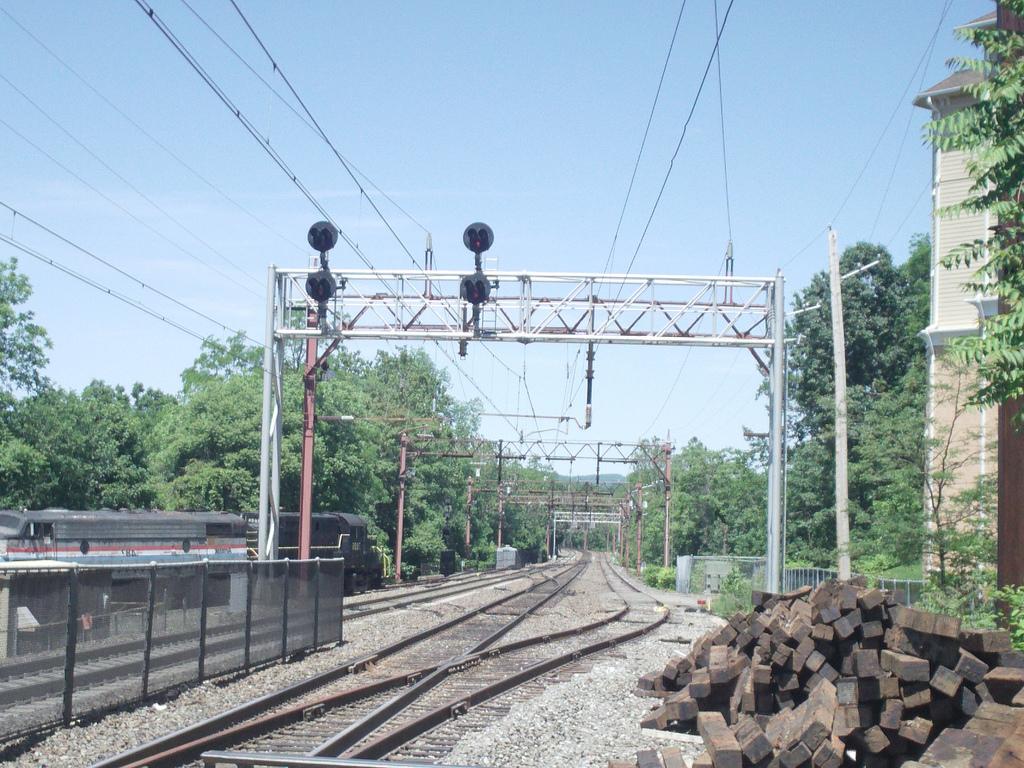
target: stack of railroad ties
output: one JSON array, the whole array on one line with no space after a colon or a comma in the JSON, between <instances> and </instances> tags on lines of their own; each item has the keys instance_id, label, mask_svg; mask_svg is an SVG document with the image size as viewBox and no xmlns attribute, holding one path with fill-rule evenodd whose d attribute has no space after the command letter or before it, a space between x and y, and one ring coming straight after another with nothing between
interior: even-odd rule
<instances>
[{"instance_id":1,"label":"stack of railroad ties","mask_svg":"<svg viewBox=\"0 0 1024 768\"><path fill-rule=\"evenodd\" d=\"M847 583L831 582L781 595L754 592L754 611L735 614L727 624L696 641L688 656L672 659L663 670L640 678L639 692L662 700L641 722L641 727L700 734L707 750L693 761L695 768L745 768L749 766L838 768L842 766L993 766L1024 766L1024 655L1012 649L1007 632L963 630L958 618L902 607L888 592ZM612 762L609 768L682 768L684 763L678 747L640 752L635 762Z\"/></svg>"}]
</instances>

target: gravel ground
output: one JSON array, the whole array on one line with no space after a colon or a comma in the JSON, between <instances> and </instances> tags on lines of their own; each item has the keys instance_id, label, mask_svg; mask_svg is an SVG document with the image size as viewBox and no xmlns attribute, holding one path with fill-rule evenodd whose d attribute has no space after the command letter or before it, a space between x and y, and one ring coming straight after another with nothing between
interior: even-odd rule
<instances>
[{"instance_id":1,"label":"gravel ground","mask_svg":"<svg viewBox=\"0 0 1024 768\"><path fill-rule=\"evenodd\" d=\"M598 659L589 671L574 676L565 682L550 686L537 696L514 704L506 717L475 733L467 735L444 760L449 765L561 768L605 768L609 759L634 757L638 750L670 745L677 745L692 759L703 747L640 734L639 721L656 701L634 695L638 676L662 667L674 655L686 654L691 641L722 622L713 616L675 610L670 621L648 636L619 647Z\"/></svg>"},{"instance_id":2,"label":"gravel ground","mask_svg":"<svg viewBox=\"0 0 1024 768\"><path fill-rule=\"evenodd\" d=\"M334 648L311 655L299 662L272 666L239 679L207 683L187 690L175 699L131 711L114 713L92 724L57 731L24 753L5 762L0 752L0 761L15 768L81 767L184 727L255 698L329 669L454 616L469 608L491 601L500 593L523 588L529 581L525 578L439 601L351 621L345 627L346 643L340 648Z\"/></svg>"}]
</instances>

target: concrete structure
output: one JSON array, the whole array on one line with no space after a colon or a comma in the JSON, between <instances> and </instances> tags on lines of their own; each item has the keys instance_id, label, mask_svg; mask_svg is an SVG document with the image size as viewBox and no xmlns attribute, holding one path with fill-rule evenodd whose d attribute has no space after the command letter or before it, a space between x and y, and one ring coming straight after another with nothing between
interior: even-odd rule
<instances>
[{"instance_id":1,"label":"concrete structure","mask_svg":"<svg viewBox=\"0 0 1024 768\"><path fill-rule=\"evenodd\" d=\"M930 472L950 475L948 482L936 483L934 479L925 493L926 514L936 505L936 485L941 485L947 514L957 494L976 488L980 477L996 480L997 409L980 410L966 407L971 373L958 370L946 352L954 338L981 333L981 320L997 311L996 297L966 288L977 267L945 267L942 261L961 246L978 241L987 241L992 222L988 213L952 216L942 213L943 209L961 202L971 195L972 180L967 167L969 158L963 151L945 151L935 148L933 152L933 194L930 324L920 332L928 353L928 435L932 443L929 456ZM960 70L915 97L914 105L929 110L933 119L942 118L972 104L974 100L965 88L980 81L980 74ZM993 12L967 23L966 27L986 27L995 25L997 15ZM995 528L995 508L979 509L978 514Z\"/></svg>"}]
</instances>

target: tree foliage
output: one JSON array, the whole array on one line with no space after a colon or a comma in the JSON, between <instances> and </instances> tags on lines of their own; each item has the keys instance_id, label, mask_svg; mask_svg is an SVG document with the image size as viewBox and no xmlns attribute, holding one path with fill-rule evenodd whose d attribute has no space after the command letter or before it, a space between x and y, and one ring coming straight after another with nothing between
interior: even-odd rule
<instances>
[{"instance_id":1,"label":"tree foliage","mask_svg":"<svg viewBox=\"0 0 1024 768\"><path fill-rule=\"evenodd\" d=\"M984 334L957 339L956 348L964 360L974 363L980 374L972 402L979 405L993 405L1024 396L1024 108L1024 34L1011 30L962 27L957 33L985 51L983 59L957 58L954 63L983 77L981 82L966 88L977 99L974 104L928 124L928 136L940 150L958 150L968 153L968 170L973 180L971 194L963 203L944 209L944 215L989 212L996 222L988 239L962 244L947 260L948 267L963 264L977 269L967 289L999 297L1001 313L984 320ZM1024 16L1024 0L1002 0L1000 12Z\"/></svg>"},{"instance_id":2,"label":"tree foliage","mask_svg":"<svg viewBox=\"0 0 1024 768\"><path fill-rule=\"evenodd\" d=\"M27 277L17 271L17 260L12 258L9 262L0 260L0 406L9 401L15 391L37 392L44 388L46 381L41 371L47 363L46 350L52 345L44 329L34 322L34 312L18 309L31 297L31 287Z\"/></svg>"}]
</instances>

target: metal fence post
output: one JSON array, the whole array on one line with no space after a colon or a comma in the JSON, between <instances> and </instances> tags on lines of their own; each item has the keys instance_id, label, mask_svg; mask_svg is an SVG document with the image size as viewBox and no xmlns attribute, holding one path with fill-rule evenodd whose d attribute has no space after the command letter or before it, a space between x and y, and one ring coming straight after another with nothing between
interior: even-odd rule
<instances>
[{"instance_id":1,"label":"metal fence post","mask_svg":"<svg viewBox=\"0 0 1024 768\"><path fill-rule=\"evenodd\" d=\"M77 565L69 571L68 584L67 640L65 654L63 705L62 717L64 726L69 726L73 718L73 703L74 673L77 644L77 631L79 616L79 589L78 570Z\"/></svg>"},{"instance_id":2,"label":"metal fence post","mask_svg":"<svg viewBox=\"0 0 1024 768\"><path fill-rule=\"evenodd\" d=\"M153 562L150 567L147 603L147 621L145 633L145 638L142 679L141 696L144 701L147 697L151 664L152 641L154 620L157 566Z\"/></svg>"},{"instance_id":3,"label":"metal fence post","mask_svg":"<svg viewBox=\"0 0 1024 768\"><path fill-rule=\"evenodd\" d=\"M284 580L282 592L283 596L283 615L282 628L281 659L282 663L286 661L287 657L288 608L290 560L287 557L284 561Z\"/></svg>"},{"instance_id":4,"label":"metal fence post","mask_svg":"<svg viewBox=\"0 0 1024 768\"><path fill-rule=\"evenodd\" d=\"M314 651L317 649L318 643L319 617L320 605L320 586L321 588L320 578L321 572L320 559L318 556L314 561L314 595L313 618L312 647Z\"/></svg>"},{"instance_id":5,"label":"metal fence post","mask_svg":"<svg viewBox=\"0 0 1024 768\"><path fill-rule=\"evenodd\" d=\"M245 625L244 669L248 672L251 661L251 641L252 619L253 595L254 567L254 562L250 560L247 564L246 608Z\"/></svg>"},{"instance_id":6,"label":"metal fence post","mask_svg":"<svg viewBox=\"0 0 1024 768\"><path fill-rule=\"evenodd\" d=\"M203 682L205 675L205 668L207 623L209 598L208 591L208 577L209 563L208 559L204 558L201 569L201 601L200 610L199 633L198 676L198 681Z\"/></svg>"},{"instance_id":7,"label":"metal fence post","mask_svg":"<svg viewBox=\"0 0 1024 768\"><path fill-rule=\"evenodd\" d=\"M340 647L343 643L343 638L344 622L343 618L344 610L344 590L345 580L344 576L345 568L345 561L342 557L338 563L341 575L341 581L339 595L339 635L337 645Z\"/></svg>"}]
</instances>

